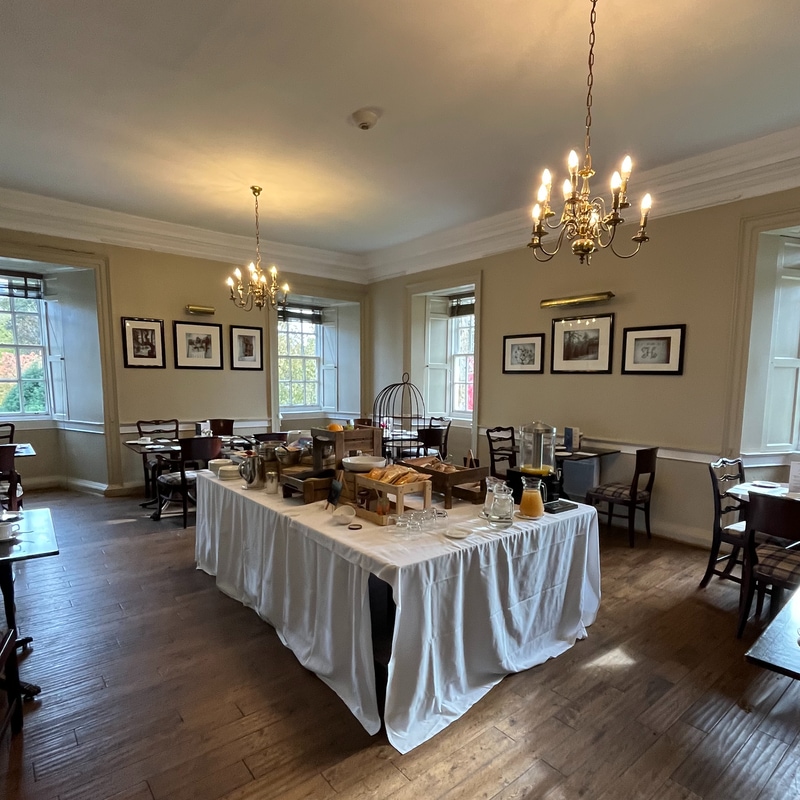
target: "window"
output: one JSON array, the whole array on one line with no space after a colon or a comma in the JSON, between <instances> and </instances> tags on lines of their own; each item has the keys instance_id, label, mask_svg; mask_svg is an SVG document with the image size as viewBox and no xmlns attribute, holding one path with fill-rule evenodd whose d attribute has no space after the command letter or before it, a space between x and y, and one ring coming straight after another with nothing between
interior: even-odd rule
<instances>
[{"instance_id":1,"label":"window","mask_svg":"<svg viewBox=\"0 0 800 800\"><path fill-rule=\"evenodd\" d=\"M471 417L473 410L474 352L475 318L474 313L466 313L450 317L449 358L451 377L451 406L450 413L455 416L466 416ZM471 307L474 309L474 298Z\"/></svg>"},{"instance_id":2,"label":"window","mask_svg":"<svg viewBox=\"0 0 800 800\"><path fill-rule=\"evenodd\" d=\"M42 282L40 278L29 276L0 275L0 415L41 415L49 413L45 374L46 353L43 320Z\"/></svg>"},{"instance_id":3,"label":"window","mask_svg":"<svg viewBox=\"0 0 800 800\"><path fill-rule=\"evenodd\" d=\"M279 404L281 408L317 408L321 406L320 393L322 330L320 309L297 307L279 308L277 328L278 362L278 384Z\"/></svg>"},{"instance_id":4,"label":"window","mask_svg":"<svg viewBox=\"0 0 800 800\"><path fill-rule=\"evenodd\" d=\"M425 301L425 367L423 393L427 413L471 420L473 412L474 356L475 333L474 294L470 292L449 295L438 293L423 296Z\"/></svg>"}]
</instances>

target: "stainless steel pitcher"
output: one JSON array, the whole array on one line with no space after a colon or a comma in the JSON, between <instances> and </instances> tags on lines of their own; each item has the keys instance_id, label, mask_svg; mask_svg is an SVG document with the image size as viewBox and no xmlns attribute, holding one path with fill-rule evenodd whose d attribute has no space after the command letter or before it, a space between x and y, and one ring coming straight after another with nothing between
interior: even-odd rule
<instances>
[{"instance_id":1,"label":"stainless steel pitcher","mask_svg":"<svg viewBox=\"0 0 800 800\"><path fill-rule=\"evenodd\" d=\"M239 465L239 474L244 480L248 489L258 489L264 487L266 478L266 463L262 456L257 453L253 453L245 456Z\"/></svg>"}]
</instances>

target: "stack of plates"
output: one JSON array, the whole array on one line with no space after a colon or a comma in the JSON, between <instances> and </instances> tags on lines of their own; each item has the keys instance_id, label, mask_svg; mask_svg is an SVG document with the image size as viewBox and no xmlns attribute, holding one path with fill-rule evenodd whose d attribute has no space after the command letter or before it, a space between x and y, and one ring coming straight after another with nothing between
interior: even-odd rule
<instances>
[{"instance_id":1,"label":"stack of plates","mask_svg":"<svg viewBox=\"0 0 800 800\"><path fill-rule=\"evenodd\" d=\"M223 459L212 459L208 461L208 467L215 475L219 476L220 469L225 466L229 466L233 463L231 459L225 458Z\"/></svg>"},{"instance_id":2,"label":"stack of plates","mask_svg":"<svg viewBox=\"0 0 800 800\"><path fill-rule=\"evenodd\" d=\"M218 476L220 480L232 480L240 478L239 469L237 465L230 464L221 466L218 471Z\"/></svg>"}]
</instances>

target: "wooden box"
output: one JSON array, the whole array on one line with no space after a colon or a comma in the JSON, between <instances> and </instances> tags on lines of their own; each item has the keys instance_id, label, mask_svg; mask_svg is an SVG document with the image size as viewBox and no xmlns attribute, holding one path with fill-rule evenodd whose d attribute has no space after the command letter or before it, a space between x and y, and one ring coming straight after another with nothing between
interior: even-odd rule
<instances>
[{"instance_id":1,"label":"wooden box","mask_svg":"<svg viewBox=\"0 0 800 800\"><path fill-rule=\"evenodd\" d=\"M316 459L318 443L328 439L333 445L334 466L337 470L342 468L342 459L348 456L351 451L360 450L363 455L383 456L383 440L382 429L374 427L370 428L360 427L350 430L332 431L322 428L311 428L311 435L314 442Z\"/></svg>"},{"instance_id":2,"label":"wooden box","mask_svg":"<svg viewBox=\"0 0 800 800\"><path fill-rule=\"evenodd\" d=\"M309 470L308 466L296 466L294 467L284 467L279 474L279 482L283 488L283 497L287 498L296 493L301 494L305 504L327 499L334 475L334 470L323 470L317 471Z\"/></svg>"},{"instance_id":3,"label":"wooden box","mask_svg":"<svg viewBox=\"0 0 800 800\"><path fill-rule=\"evenodd\" d=\"M456 467L454 472L442 472L426 466L431 463L430 456L418 459L412 458L395 462L409 467L421 473L431 476L433 490L444 495L444 505L446 509L452 508L452 499L454 495L463 499L467 499L474 503L482 503L485 497L486 487L486 479L489 474L489 467Z\"/></svg>"},{"instance_id":4,"label":"wooden box","mask_svg":"<svg viewBox=\"0 0 800 800\"><path fill-rule=\"evenodd\" d=\"M368 478L363 474L356 473L354 483L356 497L360 489L368 489L377 496L367 505L372 505L379 498L386 498L389 502L391 514L402 514L406 508L406 498L415 495L421 495L423 510L431 507L431 482L426 480L400 485L388 484ZM388 514L379 514L375 511L356 505L356 515L381 525L388 525ZM394 503L390 498L394 496Z\"/></svg>"}]
</instances>

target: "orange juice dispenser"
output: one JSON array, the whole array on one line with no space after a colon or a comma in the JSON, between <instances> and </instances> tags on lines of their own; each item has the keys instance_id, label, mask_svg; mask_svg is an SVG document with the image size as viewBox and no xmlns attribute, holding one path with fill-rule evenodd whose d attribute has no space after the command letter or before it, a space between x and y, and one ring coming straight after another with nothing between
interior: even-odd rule
<instances>
[{"instance_id":1,"label":"orange juice dispenser","mask_svg":"<svg viewBox=\"0 0 800 800\"><path fill-rule=\"evenodd\" d=\"M520 471L531 475L544 477L556 473L555 453L556 428L538 420L520 428L519 432L520 444Z\"/></svg>"}]
</instances>

